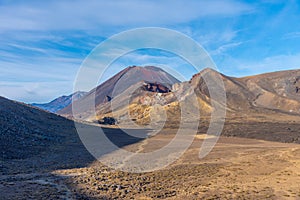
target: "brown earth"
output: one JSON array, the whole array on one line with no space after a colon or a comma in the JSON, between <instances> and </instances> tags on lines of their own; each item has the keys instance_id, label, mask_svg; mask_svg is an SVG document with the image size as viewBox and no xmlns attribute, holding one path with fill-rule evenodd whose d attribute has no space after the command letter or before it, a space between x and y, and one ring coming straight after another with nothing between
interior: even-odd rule
<instances>
[{"instance_id":1,"label":"brown earth","mask_svg":"<svg viewBox=\"0 0 300 200\"><path fill-rule=\"evenodd\" d=\"M191 115L186 118L195 118L194 111L199 110L202 116L209 117L214 108L212 101L225 109L228 117L231 118L247 116L259 116L265 118L272 118L272 116L298 116L300 113L300 87L299 82L300 78L300 70L293 70L276 72L241 78L230 77L210 69L206 69L192 77L190 81L173 84L170 92L164 93L149 91L143 89L145 82L141 81L129 86L118 95L117 95L109 102L100 103L96 105L96 115L92 113L82 112L82 119L88 121L96 121L105 117L112 117L112 114L120 124L125 124L132 119L138 124L145 125L149 122L150 115L159 116L162 114L155 112L155 106L159 105L162 111L164 109L168 116L167 121L171 124L177 124L181 116L180 107L183 103L186 103L186 108ZM216 97L212 100L207 81L209 80L210 88L216 91L221 91L224 84L224 94L221 92L216 92ZM117 105L112 112L111 105ZM131 116L127 115L131 112Z\"/></svg>"},{"instance_id":2,"label":"brown earth","mask_svg":"<svg viewBox=\"0 0 300 200\"><path fill-rule=\"evenodd\" d=\"M53 144L44 151L23 159L1 159L1 170L0 181L1 199L133 199L300 199L300 154L299 135L300 129L299 120L294 115L289 118L273 121L266 118L249 117L245 118L231 118L226 121L224 132L210 154L203 159L199 159L198 155L207 127L207 122L203 121L191 147L173 164L157 171L144 173L132 173L115 170L105 166L97 161L89 154L81 143L76 132L62 143ZM120 147L133 152L150 152L165 146L175 135L176 131L173 127L165 129L158 134L145 140L140 140L126 136L119 128L104 128L106 135ZM86 124L78 124L88 135L100 127ZM149 134L152 130L133 130L140 134ZM110 155L115 151L108 151L104 155ZM261 138L259 139L247 139L249 138Z\"/></svg>"},{"instance_id":3,"label":"brown earth","mask_svg":"<svg viewBox=\"0 0 300 200\"><path fill-rule=\"evenodd\" d=\"M52 199L300 199L300 144L281 143L258 140L229 137L221 137L211 153L203 159L198 159L199 148L203 140L203 135L198 135L189 149L182 157L173 164L164 169L146 173L128 173L111 169L96 161L84 167L74 167L63 169L59 164L57 169L50 172L39 172L39 170L26 174L11 173L0 176L0 186L2 193L2 199L41 199L45 198ZM173 136L174 130L169 130L164 133L155 136L145 141L124 147L128 150L133 150L142 145L142 152L154 150L168 143Z\"/></svg>"}]
</instances>

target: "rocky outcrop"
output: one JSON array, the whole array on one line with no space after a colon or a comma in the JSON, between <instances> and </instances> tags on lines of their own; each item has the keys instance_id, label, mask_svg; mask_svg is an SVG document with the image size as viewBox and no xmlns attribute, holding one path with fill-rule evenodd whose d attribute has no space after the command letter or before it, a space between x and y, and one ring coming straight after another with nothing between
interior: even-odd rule
<instances>
[{"instance_id":1,"label":"rocky outcrop","mask_svg":"<svg viewBox=\"0 0 300 200\"><path fill-rule=\"evenodd\" d=\"M106 96L106 101L109 102L112 100L112 97L111 97L107 95Z\"/></svg>"},{"instance_id":2,"label":"rocky outcrop","mask_svg":"<svg viewBox=\"0 0 300 200\"><path fill-rule=\"evenodd\" d=\"M161 93L167 93L172 91L167 87L159 83L154 83L146 82L143 84L143 88L147 91Z\"/></svg>"},{"instance_id":3,"label":"rocky outcrop","mask_svg":"<svg viewBox=\"0 0 300 200\"><path fill-rule=\"evenodd\" d=\"M115 118L111 117L104 117L100 120L98 120L99 125L100 124L109 125L115 125L117 121L116 120Z\"/></svg>"}]
</instances>

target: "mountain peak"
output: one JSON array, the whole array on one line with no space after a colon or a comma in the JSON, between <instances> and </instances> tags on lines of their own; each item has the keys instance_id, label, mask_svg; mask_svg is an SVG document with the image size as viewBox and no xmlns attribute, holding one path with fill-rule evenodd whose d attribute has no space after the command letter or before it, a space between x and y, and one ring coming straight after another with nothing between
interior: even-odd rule
<instances>
[{"instance_id":1,"label":"mountain peak","mask_svg":"<svg viewBox=\"0 0 300 200\"><path fill-rule=\"evenodd\" d=\"M134 69L146 70L157 71L164 71L164 70L158 67L149 65L144 66L140 66L134 65L133 66L129 66L124 69L126 71L128 71Z\"/></svg>"},{"instance_id":2,"label":"mountain peak","mask_svg":"<svg viewBox=\"0 0 300 200\"><path fill-rule=\"evenodd\" d=\"M155 71L164 71L164 70L158 67L154 66L144 66L144 68Z\"/></svg>"},{"instance_id":3,"label":"mountain peak","mask_svg":"<svg viewBox=\"0 0 300 200\"><path fill-rule=\"evenodd\" d=\"M210 68L205 68L201 71L199 72L202 73L220 73L214 69Z\"/></svg>"},{"instance_id":4,"label":"mountain peak","mask_svg":"<svg viewBox=\"0 0 300 200\"><path fill-rule=\"evenodd\" d=\"M110 100L123 92L133 85L141 81L152 83L156 83L168 86L170 86L176 83L181 82L170 74L158 67L152 66L144 66L146 67L132 65L126 68L121 71L89 92L89 93L77 101L76 103L83 105L85 101L88 101L88 99L94 98L96 106L107 102L107 96ZM72 114L72 105L69 106L58 112L61 114L69 115ZM86 107L82 106L82 112L92 109Z\"/></svg>"},{"instance_id":5,"label":"mountain peak","mask_svg":"<svg viewBox=\"0 0 300 200\"><path fill-rule=\"evenodd\" d=\"M212 76L223 75L214 69L210 68L206 68L202 70L198 73L192 76L191 81L192 81L197 78L208 74L208 75Z\"/></svg>"},{"instance_id":6,"label":"mountain peak","mask_svg":"<svg viewBox=\"0 0 300 200\"><path fill-rule=\"evenodd\" d=\"M64 95L55 99L48 103L41 104L39 103L35 103L31 104L31 105L42 109L50 112L55 113L71 104L72 101L75 101L79 99L84 96L88 92L78 91L70 95Z\"/></svg>"}]
</instances>

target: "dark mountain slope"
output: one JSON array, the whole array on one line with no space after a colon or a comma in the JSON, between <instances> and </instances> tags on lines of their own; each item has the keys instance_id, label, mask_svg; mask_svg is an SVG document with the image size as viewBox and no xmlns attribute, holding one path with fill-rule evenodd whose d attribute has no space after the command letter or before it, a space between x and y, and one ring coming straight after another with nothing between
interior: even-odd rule
<instances>
[{"instance_id":1,"label":"dark mountain slope","mask_svg":"<svg viewBox=\"0 0 300 200\"><path fill-rule=\"evenodd\" d=\"M1 159L20 159L39 154L41 151L45 151L50 146L60 144L64 142L66 138L76 134L73 122L57 115L46 112L36 108L0 97L0 147Z\"/></svg>"}]
</instances>

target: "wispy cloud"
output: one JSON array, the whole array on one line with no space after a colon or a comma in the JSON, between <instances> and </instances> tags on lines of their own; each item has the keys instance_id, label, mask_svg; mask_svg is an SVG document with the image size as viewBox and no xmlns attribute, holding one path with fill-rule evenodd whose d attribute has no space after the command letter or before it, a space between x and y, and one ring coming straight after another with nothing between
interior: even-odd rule
<instances>
[{"instance_id":1,"label":"wispy cloud","mask_svg":"<svg viewBox=\"0 0 300 200\"><path fill-rule=\"evenodd\" d=\"M176 1L167 0L158 2L152 1L140 1L136 0L124 1L119 0L113 1L93 0L88 2L84 1L50 1L44 2L32 1L20 2L12 4L7 3L0 6L0 30L63 30L70 29L74 30L91 29L97 29L98 26L122 26L126 23L126 26L145 26L173 24L188 22L201 17L212 16L232 16L251 11L252 7L247 4L232 0L192 1L187 2L182 0Z\"/></svg>"},{"instance_id":2,"label":"wispy cloud","mask_svg":"<svg viewBox=\"0 0 300 200\"><path fill-rule=\"evenodd\" d=\"M69 87L69 82L65 81L58 81L38 82L40 81L32 82L18 82L17 80L13 82L0 81L0 86L1 96L3 96L12 99L17 99L17 100L26 102L30 103L39 102L48 102L54 98L59 96L61 94L57 91L59 87L59 92L62 92L62 94L67 94L71 91L73 91ZM66 86L67 87L62 87L62 86Z\"/></svg>"},{"instance_id":3,"label":"wispy cloud","mask_svg":"<svg viewBox=\"0 0 300 200\"><path fill-rule=\"evenodd\" d=\"M257 74L276 71L295 69L299 69L300 67L300 63L299 56L300 58L300 53L296 54L288 54L276 55L257 60L245 60L237 58L233 58L232 56L227 55L226 60L220 67L223 72L229 75L234 76L238 76L238 77Z\"/></svg>"},{"instance_id":4,"label":"wispy cloud","mask_svg":"<svg viewBox=\"0 0 300 200\"><path fill-rule=\"evenodd\" d=\"M217 55L225 53L226 51L235 47L239 46L245 42L234 42L232 43L225 44L219 47L215 50L210 52L212 56L213 55Z\"/></svg>"},{"instance_id":5,"label":"wispy cloud","mask_svg":"<svg viewBox=\"0 0 300 200\"><path fill-rule=\"evenodd\" d=\"M298 32L294 32L288 33L283 36L283 39L291 39L300 38L300 31Z\"/></svg>"},{"instance_id":6,"label":"wispy cloud","mask_svg":"<svg viewBox=\"0 0 300 200\"><path fill-rule=\"evenodd\" d=\"M213 43L226 43L230 42L234 39L235 39L237 35L240 30L236 30L228 29L228 28L219 32L217 31L213 31L209 32L205 31L206 32L205 34L201 34L201 33L196 36L193 37L198 39L197 40L202 44L205 45Z\"/></svg>"},{"instance_id":7,"label":"wispy cloud","mask_svg":"<svg viewBox=\"0 0 300 200\"><path fill-rule=\"evenodd\" d=\"M262 61L257 61L253 63L250 63L245 65L241 65L241 69L242 68L252 69L253 72L251 73L256 73L270 71L282 70L293 69L299 69L300 67L300 61L299 56L300 58L300 52L299 54L289 55L278 55L264 58Z\"/></svg>"}]
</instances>

